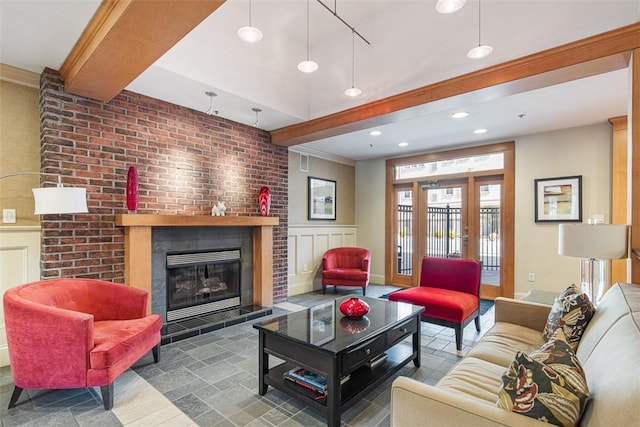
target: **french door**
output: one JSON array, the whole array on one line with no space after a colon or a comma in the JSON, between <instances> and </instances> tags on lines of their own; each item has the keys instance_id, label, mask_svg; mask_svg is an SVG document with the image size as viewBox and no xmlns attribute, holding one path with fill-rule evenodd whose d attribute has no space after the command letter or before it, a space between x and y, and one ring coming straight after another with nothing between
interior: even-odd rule
<instances>
[{"instance_id":1,"label":"french door","mask_svg":"<svg viewBox=\"0 0 640 427\"><path fill-rule=\"evenodd\" d=\"M388 217L393 219L387 222L388 253L392 255L386 258L386 283L407 287L419 285L422 256L474 259L482 261L481 296L490 300L500 296L513 297L513 245L514 231L513 214L514 210L513 145L506 143L491 147L483 153L481 148L388 161ZM483 162L487 164L484 168L477 165Z\"/></svg>"}]
</instances>

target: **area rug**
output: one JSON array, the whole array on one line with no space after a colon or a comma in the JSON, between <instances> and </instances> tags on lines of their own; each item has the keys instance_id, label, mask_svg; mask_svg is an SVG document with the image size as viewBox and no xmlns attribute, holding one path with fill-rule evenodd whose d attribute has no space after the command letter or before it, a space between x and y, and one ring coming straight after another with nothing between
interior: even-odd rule
<instances>
[{"instance_id":1,"label":"area rug","mask_svg":"<svg viewBox=\"0 0 640 427\"><path fill-rule=\"evenodd\" d=\"M480 314L481 316L485 314L488 310L492 308L494 304L494 300L489 300L481 299L480 302ZM388 297L391 293L398 292L396 291L380 296L379 298L384 299L388 299Z\"/></svg>"}]
</instances>

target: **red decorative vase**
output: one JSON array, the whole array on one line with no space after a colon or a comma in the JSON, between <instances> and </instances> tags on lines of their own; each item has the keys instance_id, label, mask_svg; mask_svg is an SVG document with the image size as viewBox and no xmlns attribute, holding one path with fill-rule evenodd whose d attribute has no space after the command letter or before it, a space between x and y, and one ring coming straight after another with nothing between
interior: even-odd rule
<instances>
[{"instance_id":1,"label":"red decorative vase","mask_svg":"<svg viewBox=\"0 0 640 427\"><path fill-rule=\"evenodd\" d=\"M369 312L370 307L367 303L360 299L356 297L351 297L340 304L339 308L342 313L349 319L360 319Z\"/></svg>"},{"instance_id":2,"label":"red decorative vase","mask_svg":"<svg viewBox=\"0 0 640 427\"><path fill-rule=\"evenodd\" d=\"M127 179L127 186L126 190L127 198L127 208L130 213L135 213L138 207L139 191L138 186L139 182L137 170L134 166L130 166L128 170Z\"/></svg>"},{"instance_id":3,"label":"red decorative vase","mask_svg":"<svg viewBox=\"0 0 640 427\"><path fill-rule=\"evenodd\" d=\"M265 186L260 189L258 197L259 199L259 208L261 216L268 216L270 211L271 197L271 190Z\"/></svg>"}]
</instances>

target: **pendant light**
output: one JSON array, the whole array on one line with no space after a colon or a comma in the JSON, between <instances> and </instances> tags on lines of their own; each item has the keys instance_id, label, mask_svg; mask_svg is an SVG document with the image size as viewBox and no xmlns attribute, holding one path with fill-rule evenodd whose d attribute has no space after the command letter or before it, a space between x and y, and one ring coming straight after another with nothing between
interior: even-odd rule
<instances>
[{"instance_id":1,"label":"pendant light","mask_svg":"<svg viewBox=\"0 0 640 427\"><path fill-rule=\"evenodd\" d=\"M210 100L209 107L206 111L206 114L211 115L217 115L219 111L215 110L214 111L213 102L213 98L217 96L216 92L210 91L206 91L205 94L210 97Z\"/></svg>"},{"instance_id":2,"label":"pendant light","mask_svg":"<svg viewBox=\"0 0 640 427\"><path fill-rule=\"evenodd\" d=\"M249 25L240 28L237 32L238 37L243 40L249 43L259 42L263 37L262 32L257 28L252 26L251 21L251 0L249 0Z\"/></svg>"},{"instance_id":3,"label":"pendant light","mask_svg":"<svg viewBox=\"0 0 640 427\"><path fill-rule=\"evenodd\" d=\"M355 87L355 30L352 29L352 87L345 90L344 94L348 96L353 97L359 96L362 92L360 89Z\"/></svg>"},{"instance_id":4,"label":"pendant light","mask_svg":"<svg viewBox=\"0 0 640 427\"><path fill-rule=\"evenodd\" d=\"M318 65L316 62L309 60L309 1L311 0L307 0L307 22L306 45L306 60L299 63L297 67L299 71L306 73L310 73L314 72L318 69Z\"/></svg>"},{"instance_id":5,"label":"pendant light","mask_svg":"<svg viewBox=\"0 0 640 427\"><path fill-rule=\"evenodd\" d=\"M444 14L450 14L455 12L461 9L465 4L466 0L438 0L436 5L436 9L439 13Z\"/></svg>"},{"instance_id":6,"label":"pendant light","mask_svg":"<svg viewBox=\"0 0 640 427\"><path fill-rule=\"evenodd\" d=\"M260 108L254 107L251 110L255 113L255 117L256 117L254 124L254 127L258 127L259 123L259 114L262 110Z\"/></svg>"},{"instance_id":7,"label":"pendant light","mask_svg":"<svg viewBox=\"0 0 640 427\"><path fill-rule=\"evenodd\" d=\"M483 58L487 56L492 53L493 49L490 45L482 45L481 42L481 0L478 0L478 45L467 52L467 57L471 59L478 59Z\"/></svg>"}]
</instances>

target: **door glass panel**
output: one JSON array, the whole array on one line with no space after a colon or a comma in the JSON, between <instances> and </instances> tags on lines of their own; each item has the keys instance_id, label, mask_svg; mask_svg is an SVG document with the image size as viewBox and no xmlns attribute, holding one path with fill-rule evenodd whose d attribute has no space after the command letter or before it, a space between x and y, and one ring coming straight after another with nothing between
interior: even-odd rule
<instances>
[{"instance_id":1,"label":"door glass panel","mask_svg":"<svg viewBox=\"0 0 640 427\"><path fill-rule=\"evenodd\" d=\"M397 234L397 274L411 276L412 274L413 250L413 192L409 190L396 191L397 211L397 222L396 226Z\"/></svg>"},{"instance_id":2,"label":"door glass panel","mask_svg":"<svg viewBox=\"0 0 640 427\"><path fill-rule=\"evenodd\" d=\"M501 195L502 186L499 184L483 184L479 186L480 202L479 222L480 226L480 236L479 249L480 259L483 263L482 282L484 284L496 286L500 286L501 242L501 225L500 221Z\"/></svg>"},{"instance_id":3,"label":"door glass panel","mask_svg":"<svg viewBox=\"0 0 640 427\"><path fill-rule=\"evenodd\" d=\"M427 238L426 241L426 252L427 256L444 258L447 257L454 257L459 258L463 256L465 232L463 232L462 209L463 192L461 187L434 188L426 189L427 210L426 221Z\"/></svg>"}]
</instances>

